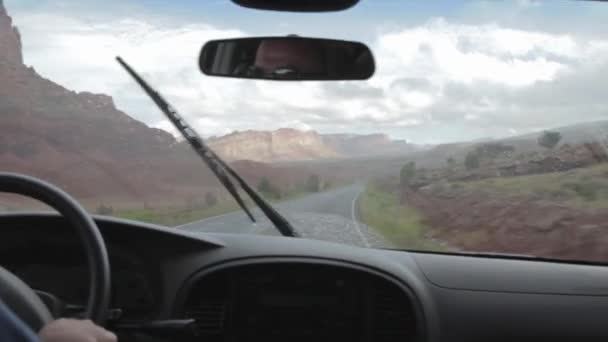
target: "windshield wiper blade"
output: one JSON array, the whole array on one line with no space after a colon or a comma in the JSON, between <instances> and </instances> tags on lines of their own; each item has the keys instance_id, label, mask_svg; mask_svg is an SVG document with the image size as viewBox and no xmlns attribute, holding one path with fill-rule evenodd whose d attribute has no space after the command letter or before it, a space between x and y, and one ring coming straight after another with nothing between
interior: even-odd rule
<instances>
[{"instance_id":1,"label":"windshield wiper blade","mask_svg":"<svg viewBox=\"0 0 608 342\"><path fill-rule=\"evenodd\" d=\"M287 219L281 215L278 211L263 199L256 191L252 189L246 181L235 171L221 159L210 149L210 152L218 162L219 164L223 166L232 177L235 178L241 187L258 206L263 213L284 236L298 237L300 236L291 225Z\"/></svg>"},{"instance_id":2,"label":"windshield wiper blade","mask_svg":"<svg viewBox=\"0 0 608 342\"><path fill-rule=\"evenodd\" d=\"M196 132L176 111L160 94L149 85L120 57L115 57L119 63L135 80L149 96L170 121L179 131L197 153L203 160L250 218L252 222L256 222L254 217L245 204L228 175L232 176L253 201L280 232L285 236L297 237L299 235L285 218L252 189L245 180L206 145L203 140Z\"/></svg>"},{"instance_id":3,"label":"windshield wiper blade","mask_svg":"<svg viewBox=\"0 0 608 342\"><path fill-rule=\"evenodd\" d=\"M232 196L238 204L245 212L252 222L256 222L255 218L246 205L240 196L235 186L219 164L213 158L208 147L204 143L200 137L183 119L169 103L156 91L150 86L123 60L119 57L115 58L135 80L151 98L159 108L180 132L215 175L221 183Z\"/></svg>"}]
</instances>

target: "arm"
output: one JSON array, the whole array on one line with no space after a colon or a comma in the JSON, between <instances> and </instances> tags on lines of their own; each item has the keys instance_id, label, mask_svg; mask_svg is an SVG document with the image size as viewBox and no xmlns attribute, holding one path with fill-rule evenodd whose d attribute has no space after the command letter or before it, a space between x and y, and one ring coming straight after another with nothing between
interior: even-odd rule
<instances>
[{"instance_id":1,"label":"arm","mask_svg":"<svg viewBox=\"0 0 608 342\"><path fill-rule=\"evenodd\" d=\"M20 319L9 309L5 305L1 300L0 302L0 340L8 342L36 342L38 339L34 332Z\"/></svg>"},{"instance_id":2,"label":"arm","mask_svg":"<svg viewBox=\"0 0 608 342\"><path fill-rule=\"evenodd\" d=\"M61 319L52 322L43 327L38 336L20 319L0 301L0 341L5 342L104 342L116 342L118 338L114 334L96 325L89 320Z\"/></svg>"}]
</instances>

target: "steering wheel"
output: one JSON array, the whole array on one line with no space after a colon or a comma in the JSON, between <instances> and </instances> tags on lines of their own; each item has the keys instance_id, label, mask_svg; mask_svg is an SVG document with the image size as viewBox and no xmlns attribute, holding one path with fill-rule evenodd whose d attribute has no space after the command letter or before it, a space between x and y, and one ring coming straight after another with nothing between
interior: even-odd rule
<instances>
[{"instance_id":1,"label":"steering wheel","mask_svg":"<svg viewBox=\"0 0 608 342\"><path fill-rule=\"evenodd\" d=\"M107 253L103 239L95 223L87 212L75 200L62 190L50 184L38 179L23 175L11 173L0 173L0 192L5 192L27 196L38 200L50 206L56 210L76 229L85 248L89 272L89 295L85 309L84 318L90 319L99 325L103 324L105 320L109 303L110 287L110 269ZM0 299L31 328L37 332L53 318L47 307L31 288L13 274L0 266Z\"/></svg>"}]
</instances>

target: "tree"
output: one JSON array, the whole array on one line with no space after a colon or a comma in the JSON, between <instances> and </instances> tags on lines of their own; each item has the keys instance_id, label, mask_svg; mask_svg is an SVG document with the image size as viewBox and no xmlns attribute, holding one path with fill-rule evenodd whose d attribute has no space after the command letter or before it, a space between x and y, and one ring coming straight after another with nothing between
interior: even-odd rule
<instances>
[{"instance_id":1,"label":"tree","mask_svg":"<svg viewBox=\"0 0 608 342\"><path fill-rule=\"evenodd\" d=\"M276 198L281 198L282 194L280 189L272 184L270 182L268 178L267 177L263 177L258 184L257 188L258 192L259 192L266 196L270 196Z\"/></svg>"},{"instance_id":2,"label":"tree","mask_svg":"<svg viewBox=\"0 0 608 342\"><path fill-rule=\"evenodd\" d=\"M479 157L477 153L473 151L469 151L471 152L468 152L465 158L465 166L467 170L470 170L479 168L480 164Z\"/></svg>"},{"instance_id":3,"label":"tree","mask_svg":"<svg viewBox=\"0 0 608 342\"><path fill-rule=\"evenodd\" d=\"M205 203L207 207L212 207L216 205L217 203L217 198L215 194L211 192L207 192L205 195Z\"/></svg>"},{"instance_id":4,"label":"tree","mask_svg":"<svg viewBox=\"0 0 608 342\"><path fill-rule=\"evenodd\" d=\"M554 131L544 131L539 137L537 141L540 146L548 149L552 149L558 144L562 137L560 132Z\"/></svg>"},{"instance_id":5,"label":"tree","mask_svg":"<svg viewBox=\"0 0 608 342\"><path fill-rule=\"evenodd\" d=\"M197 206L197 200L195 196L193 195L186 197L186 208L189 210L194 210Z\"/></svg>"},{"instance_id":6,"label":"tree","mask_svg":"<svg viewBox=\"0 0 608 342\"><path fill-rule=\"evenodd\" d=\"M454 173L456 167L456 163L454 158L452 157L448 157L446 160L447 165L446 170L448 176L452 176Z\"/></svg>"},{"instance_id":7,"label":"tree","mask_svg":"<svg viewBox=\"0 0 608 342\"><path fill-rule=\"evenodd\" d=\"M110 206L106 206L102 204L101 204L97 207L96 212L96 214L101 215L112 215L113 213L113 208Z\"/></svg>"},{"instance_id":8,"label":"tree","mask_svg":"<svg viewBox=\"0 0 608 342\"><path fill-rule=\"evenodd\" d=\"M416 166L415 162L411 161L410 161L403 166L400 171L400 181L401 185L409 185L411 181L414 177L416 174Z\"/></svg>"},{"instance_id":9,"label":"tree","mask_svg":"<svg viewBox=\"0 0 608 342\"><path fill-rule=\"evenodd\" d=\"M309 176L306 183L306 190L310 192L319 192L321 189L321 180L319 176L315 174Z\"/></svg>"},{"instance_id":10,"label":"tree","mask_svg":"<svg viewBox=\"0 0 608 342\"><path fill-rule=\"evenodd\" d=\"M263 177L258 184L257 189L259 192L267 194L271 192L272 191L272 187L267 177Z\"/></svg>"}]
</instances>

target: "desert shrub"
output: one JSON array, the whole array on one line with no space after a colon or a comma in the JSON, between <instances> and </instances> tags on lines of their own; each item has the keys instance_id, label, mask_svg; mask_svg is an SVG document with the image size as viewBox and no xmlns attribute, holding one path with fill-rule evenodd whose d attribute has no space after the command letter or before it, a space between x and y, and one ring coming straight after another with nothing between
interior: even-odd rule
<instances>
[{"instance_id":1,"label":"desert shrub","mask_svg":"<svg viewBox=\"0 0 608 342\"><path fill-rule=\"evenodd\" d=\"M539 146L549 149L551 149L555 147L559 142L562 138L561 133L554 131L544 131L538 138L537 142L538 142Z\"/></svg>"},{"instance_id":2,"label":"desert shrub","mask_svg":"<svg viewBox=\"0 0 608 342\"><path fill-rule=\"evenodd\" d=\"M310 192L319 192L321 189L321 180L319 176L315 174L316 175L310 175L307 180L306 183L306 190Z\"/></svg>"},{"instance_id":3,"label":"desert shrub","mask_svg":"<svg viewBox=\"0 0 608 342\"><path fill-rule=\"evenodd\" d=\"M562 188L575 192L577 195L587 201L592 201L597 199L598 195L598 188L596 184L587 182L572 182L570 183L566 183L562 185Z\"/></svg>"},{"instance_id":4,"label":"desert shrub","mask_svg":"<svg viewBox=\"0 0 608 342\"><path fill-rule=\"evenodd\" d=\"M205 195L205 203L207 207L211 207L216 205L218 201L216 196L215 194L211 192L207 192Z\"/></svg>"},{"instance_id":5,"label":"desert shrub","mask_svg":"<svg viewBox=\"0 0 608 342\"><path fill-rule=\"evenodd\" d=\"M105 206L104 204L100 204L97 208L95 212L96 214L101 215L112 215L114 211L112 206Z\"/></svg>"},{"instance_id":6,"label":"desert shrub","mask_svg":"<svg viewBox=\"0 0 608 342\"><path fill-rule=\"evenodd\" d=\"M267 177L263 177L258 184L257 187L258 192L265 193L267 193L271 191L271 186L270 182Z\"/></svg>"},{"instance_id":7,"label":"desert shrub","mask_svg":"<svg viewBox=\"0 0 608 342\"><path fill-rule=\"evenodd\" d=\"M480 164L480 162L479 157L477 153L473 151L466 153L465 162L465 166L467 170L471 170L479 168Z\"/></svg>"},{"instance_id":8,"label":"desert shrub","mask_svg":"<svg viewBox=\"0 0 608 342\"><path fill-rule=\"evenodd\" d=\"M276 198L281 198L281 193L280 189L272 184L267 177L263 177L258 184L257 188L258 192L259 192L266 196Z\"/></svg>"},{"instance_id":9,"label":"desert shrub","mask_svg":"<svg viewBox=\"0 0 608 342\"><path fill-rule=\"evenodd\" d=\"M415 162L411 161L410 161L403 166L400 171L400 182L402 186L410 184L412 180L416 175L416 166Z\"/></svg>"},{"instance_id":10,"label":"desert shrub","mask_svg":"<svg viewBox=\"0 0 608 342\"><path fill-rule=\"evenodd\" d=\"M450 185L450 189L455 190L459 190L464 188L464 186L462 184L458 183L451 183Z\"/></svg>"}]
</instances>

